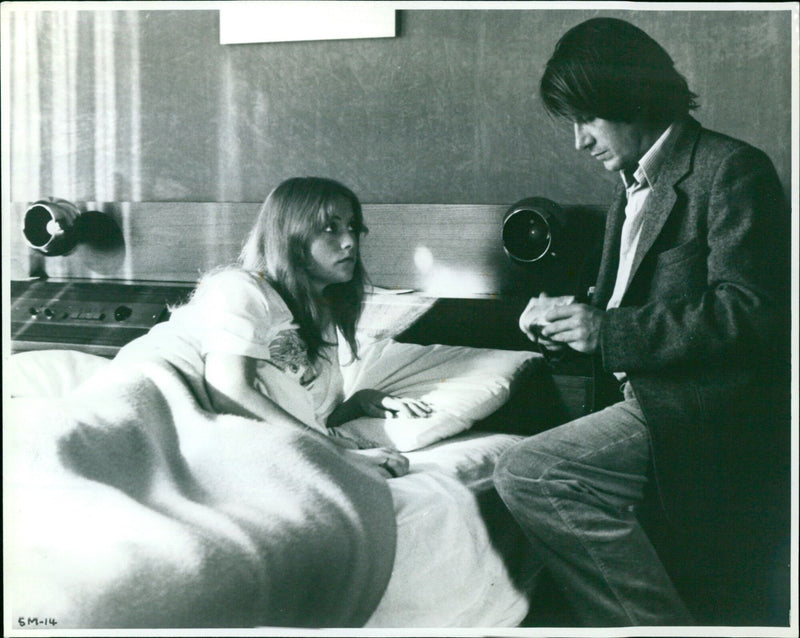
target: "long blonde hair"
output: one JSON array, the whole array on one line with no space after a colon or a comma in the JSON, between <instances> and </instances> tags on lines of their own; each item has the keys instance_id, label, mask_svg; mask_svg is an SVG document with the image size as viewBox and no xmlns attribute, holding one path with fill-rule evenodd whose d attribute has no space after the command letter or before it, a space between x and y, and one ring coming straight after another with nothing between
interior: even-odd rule
<instances>
[{"instance_id":1,"label":"long blonde hair","mask_svg":"<svg viewBox=\"0 0 800 638\"><path fill-rule=\"evenodd\" d=\"M329 224L331 218L342 205L351 206L353 214L352 224L359 235L366 233L361 205L355 194L347 187L331 179L318 177L295 177L282 182L269 194L261 208L256 222L245 242L238 261L244 269L260 273L279 293L293 314L312 361L316 360L326 342L323 333L326 308L335 326L340 330L350 347L353 356L357 358L356 326L361 313L367 278L358 248L354 273L351 281L327 286L321 299L313 290L306 266L310 259L309 246L312 238Z\"/></svg>"}]
</instances>

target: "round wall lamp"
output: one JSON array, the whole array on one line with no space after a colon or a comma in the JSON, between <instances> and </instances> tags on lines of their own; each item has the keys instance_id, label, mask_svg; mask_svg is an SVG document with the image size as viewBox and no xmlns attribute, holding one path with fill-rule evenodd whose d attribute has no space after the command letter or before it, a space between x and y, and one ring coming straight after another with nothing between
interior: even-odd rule
<instances>
[{"instance_id":1,"label":"round wall lamp","mask_svg":"<svg viewBox=\"0 0 800 638\"><path fill-rule=\"evenodd\" d=\"M72 251L77 244L77 234L75 230L75 223L80 214L77 206L65 200L51 198L38 201L29 206L24 215L23 235L28 246L46 255L65 255Z\"/></svg>"},{"instance_id":2,"label":"round wall lamp","mask_svg":"<svg viewBox=\"0 0 800 638\"><path fill-rule=\"evenodd\" d=\"M553 201L539 196L518 201L509 208L504 217L501 230L501 238L505 253L512 259L519 262L528 263L536 262L547 257L556 257L565 222L565 214L563 209Z\"/></svg>"},{"instance_id":3,"label":"round wall lamp","mask_svg":"<svg viewBox=\"0 0 800 638\"><path fill-rule=\"evenodd\" d=\"M84 244L91 248L101 251L115 251L124 245L123 236L118 224L110 215L97 211L89 211L81 212L75 204L66 200L54 198L46 198L35 202L28 207L24 215L23 234L26 244L31 248L47 256L57 256L68 255L80 244Z\"/></svg>"}]
</instances>

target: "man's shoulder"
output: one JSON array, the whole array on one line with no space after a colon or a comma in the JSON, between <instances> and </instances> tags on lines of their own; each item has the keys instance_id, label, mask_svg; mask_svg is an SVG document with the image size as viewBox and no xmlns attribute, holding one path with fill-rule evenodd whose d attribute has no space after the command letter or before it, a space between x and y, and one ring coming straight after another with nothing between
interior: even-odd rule
<instances>
[{"instance_id":1,"label":"man's shoulder","mask_svg":"<svg viewBox=\"0 0 800 638\"><path fill-rule=\"evenodd\" d=\"M691 117L684 131L686 145L682 147L690 152L692 166L694 171L706 169L715 171L723 163L732 162L743 167L750 166L771 166L771 161L763 151L745 141L724 133L706 128L701 125Z\"/></svg>"},{"instance_id":2,"label":"man's shoulder","mask_svg":"<svg viewBox=\"0 0 800 638\"><path fill-rule=\"evenodd\" d=\"M695 145L697 155L707 155L715 157L722 157L737 153L742 154L762 157L766 157L764 152L751 144L743 140L724 133L706 128L698 124L697 128L696 147Z\"/></svg>"},{"instance_id":3,"label":"man's shoulder","mask_svg":"<svg viewBox=\"0 0 800 638\"><path fill-rule=\"evenodd\" d=\"M756 150L754 146L742 140L721 132L712 130L701 126L699 130L698 139L698 145L708 150L726 152L730 152L745 148L750 148Z\"/></svg>"}]
</instances>

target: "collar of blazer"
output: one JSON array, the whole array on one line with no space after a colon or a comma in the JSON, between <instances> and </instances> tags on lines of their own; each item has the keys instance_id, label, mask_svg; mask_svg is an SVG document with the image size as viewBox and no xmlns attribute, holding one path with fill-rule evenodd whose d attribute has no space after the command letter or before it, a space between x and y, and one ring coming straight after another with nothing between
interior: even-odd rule
<instances>
[{"instance_id":1,"label":"collar of blazer","mask_svg":"<svg viewBox=\"0 0 800 638\"><path fill-rule=\"evenodd\" d=\"M677 197L675 186L690 171L693 152L701 127L694 118L688 117L679 130L673 147L663 164L655 184L646 204L645 216L637 249L631 269L631 280L634 276L644 257L653 245L675 204ZM624 221L626 201L624 187L620 184L617 188L606 219L606 223L603 249L594 298L595 304L599 307L604 308L614 287L619 258L621 229Z\"/></svg>"}]
</instances>

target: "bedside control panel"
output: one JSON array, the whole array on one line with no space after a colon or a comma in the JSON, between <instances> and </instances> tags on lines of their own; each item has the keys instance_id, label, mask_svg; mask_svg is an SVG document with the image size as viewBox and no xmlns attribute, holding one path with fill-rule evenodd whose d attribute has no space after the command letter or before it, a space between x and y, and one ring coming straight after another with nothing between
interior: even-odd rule
<instances>
[{"instance_id":1,"label":"bedside control panel","mask_svg":"<svg viewBox=\"0 0 800 638\"><path fill-rule=\"evenodd\" d=\"M33 280L35 281L11 281L11 306L10 310L12 346L13 351L49 348L71 348L104 355L113 355L121 347L133 339L144 334L156 324L167 319L169 315L168 306L182 302L194 287L190 285L179 285L99 282L91 281L65 281Z\"/></svg>"},{"instance_id":2,"label":"bedside control panel","mask_svg":"<svg viewBox=\"0 0 800 638\"><path fill-rule=\"evenodd\" d=\"M28 318L36 319L59 323L67 322L77 325L87 322L101 323L108 321L126 322L130 326L153 326L164 318L168 308L162 304L134 303L133 306L122 304L115 307L84 302L62 303L55 301L44 301L44 305L32 305L27 309L20 307L12 309L12 321L20 322Z\"/></svg>"}]
</instances>

